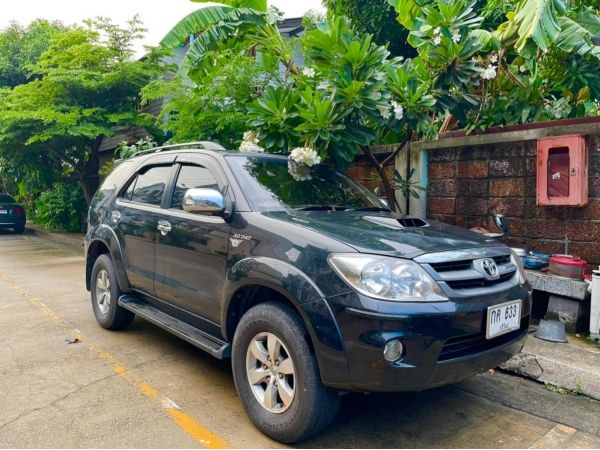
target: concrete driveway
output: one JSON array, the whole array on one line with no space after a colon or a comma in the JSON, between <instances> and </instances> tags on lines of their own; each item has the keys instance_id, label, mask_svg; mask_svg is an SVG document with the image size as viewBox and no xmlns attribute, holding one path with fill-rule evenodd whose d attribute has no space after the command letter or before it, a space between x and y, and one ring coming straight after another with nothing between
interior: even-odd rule
<instances>
[{"instance_id":1,"label":"concrete driveway","mask_svg":"<svg viewBox=\"0 0 600 450\"><path fill-rule=\"evenodd\" d=\"M236 394L228 361L219 361L143 320L136 319L126 332L108 332L95 323L84 282L84 258L78 250L29 235L19 236L0 231L0 447L282 447L255 429L245 415ZM518 447L600 447L600 404L585 397L553 393L530 381L496 372L481 375L463 383L422 393L383 395L347 395L344 399L339 416L327 432L298 447L425 447L513 448Z\"/></svg>"}]
</instances>

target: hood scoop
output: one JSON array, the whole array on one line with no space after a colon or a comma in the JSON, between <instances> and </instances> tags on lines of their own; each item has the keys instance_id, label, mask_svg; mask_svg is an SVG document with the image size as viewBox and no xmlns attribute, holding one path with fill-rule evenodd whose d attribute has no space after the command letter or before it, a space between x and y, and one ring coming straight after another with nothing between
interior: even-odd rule
<instances>
[{"instance_id":1,"label":"hood scoop","mask_svg":"<svg viewBox=\"0 0 600 450\"><path fill-rule=\"evenodd\" d=\"M429 224L424 220L420 218L405 217L397 218L386 217L368 216L364 216L363 219L375 224L396 230L406 228L420 228L429 226Z\"/></svg>"}]
</instances>

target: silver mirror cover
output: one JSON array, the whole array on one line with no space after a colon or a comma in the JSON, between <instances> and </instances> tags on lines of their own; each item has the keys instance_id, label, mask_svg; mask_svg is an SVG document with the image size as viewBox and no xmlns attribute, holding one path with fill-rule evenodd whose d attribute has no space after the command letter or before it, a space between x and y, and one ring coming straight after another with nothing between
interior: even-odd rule
<instances>
[{"instance_id":1,"label":"silver mirror cover","mask_svg":"<svg viewBox=\"0 0 600 450\"><path fill-rule=\"evenodd\" d=\"M184 211L197 214L202 214L219 215L223 213L225 209L225 200L223 194L215 189L203 188L192 188L185 192L182 204Z\"/></svg>"}]
</instances>

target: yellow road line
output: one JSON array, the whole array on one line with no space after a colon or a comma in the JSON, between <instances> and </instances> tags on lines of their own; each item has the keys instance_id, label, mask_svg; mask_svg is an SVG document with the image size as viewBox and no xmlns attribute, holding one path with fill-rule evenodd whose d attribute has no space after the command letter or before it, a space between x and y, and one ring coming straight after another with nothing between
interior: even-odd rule
<instances>
[{"instance_id":1,"label":"yellow road line","mask_svg":"<svg viewBox=\"0 0 600 450\"><path fill-rule=\"evenodd\" d=\"M529 447L531 449L542 449L561 448L563 443L578 431L575 429L559 423L557 423L553 428Z\"/></svg>"},{"instance_id":2,"label":"yellow road line","mask_svg":"<svg viewBox=\"0 0 600 450\"><path fill-rule=\"evenodd\" d=\"M134 375L124 364L109 353L87 339L77 330L70 329L67 322L63 320L38 298L28 297L27 292L17 283L5 274L0 273L0 279L7 284L18 294L25 297L43 314L51 320L69 331L80 341L85 344L101 360L125 381L134 386L145 396L159 402L168 417L181 429L206 448L229 448L228 444L218 436L200 425L187 413L181 409L178 405L142 379Z\"/></svg>"}]
</instances>

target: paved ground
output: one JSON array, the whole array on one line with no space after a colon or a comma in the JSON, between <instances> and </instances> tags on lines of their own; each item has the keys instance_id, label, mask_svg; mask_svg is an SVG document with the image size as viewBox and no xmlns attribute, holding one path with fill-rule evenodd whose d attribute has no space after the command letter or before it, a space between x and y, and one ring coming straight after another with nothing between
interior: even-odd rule
<instances>
[{"instance_id":1,"label":"paved ground","mask_svg":"<svg viewBox=\"0 0 600 450\"><path fill-rule=\"evenodd\" d=\"M182 341L137 318L128 331L108 332L96 325L84 286L84 259L77 250L28 235L20 237L0 232L0 447L277 447L281 446L255 430L243 412L235 391L228 362L218 361ZM496 372L479 376L462 384L417 394L345 396L340 415L327 433L301 445L305 447L440 447L501 448L600 447L600 403L581 396L556 394L531 381Z\"/></svg>"}]
</instances>

